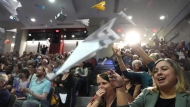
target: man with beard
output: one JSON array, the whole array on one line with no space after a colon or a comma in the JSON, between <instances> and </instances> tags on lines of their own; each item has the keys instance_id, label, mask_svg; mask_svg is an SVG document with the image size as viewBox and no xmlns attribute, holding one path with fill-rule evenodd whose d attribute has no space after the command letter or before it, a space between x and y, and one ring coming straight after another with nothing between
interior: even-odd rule
<instances>
[{"instance_id":1,"label":"man with beard","mask_svg":"<svg viewBox=\"0 0 190 107\"><path fill-rule=\"evenodd\" d=\"M27 98L26 100L18 100L15 102L15 106L13 107L36 107L40 104L42 103L40 102L47 102L48 105L47 97L51 87L51 85L50 81L45 78L46 72L45 73L45 68L44 68L41 66L39 66L36 72L36 75L37 79L31 81L29 88L20 88L21 91L26 94Z\"/></svg>"}]
</instances>

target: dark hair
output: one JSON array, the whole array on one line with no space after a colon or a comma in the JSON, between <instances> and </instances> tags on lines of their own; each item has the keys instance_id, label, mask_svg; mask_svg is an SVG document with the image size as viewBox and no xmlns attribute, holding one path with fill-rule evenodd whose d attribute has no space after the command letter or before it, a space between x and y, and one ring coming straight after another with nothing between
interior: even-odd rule
<instances>
[{"instance_id":1,"label":"dark hair","mask_svg":"<svg viewBox=\"0 0 190 107\"><path fill-rule=\"evenodd\" d=\"M36 65L34 64L28 64L28 66L33 66L31 67L36 68Z\"/></svg>"},{"instance_id":2,"label":"dark hair","mask_svg":"<svg viewBox=\"0 0 190 107\"><path fill-rule=\"evenodd\" d=\"M175 56L179 61L179 55L174 53L174 54L171 55Z\"/></svg>"},{"instance_id":3,"label":"dark hair","mask_svg":"<svg viewBox=\"0 0 190 107\"><path fill-rule=\"evenodd\" d=\"M97 77L100 77L105 80L109 82L110 82L109 79L108 74L104 73L100 73L102 74L98 74Z\"/></svg>"},{"instance_id":4,"label":"dark hair","mask_svg":"<svg viewBox=\"0 0 190 107\"><path fill-rule=\"evenodd\" d=\"M20 73L24 73L25 74L27 79L29 78L29 74L30 75L28 70L26 69L22 69L21 68Z\"/></svg>"}]
</instances>

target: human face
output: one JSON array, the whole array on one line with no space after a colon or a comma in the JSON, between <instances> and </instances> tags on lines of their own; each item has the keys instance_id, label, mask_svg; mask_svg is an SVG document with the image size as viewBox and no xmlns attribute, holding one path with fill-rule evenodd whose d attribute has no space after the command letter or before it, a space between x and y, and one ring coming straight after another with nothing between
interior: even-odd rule
<instances>
[{"instance_id":1,"label":"human face","mask_svg":"<svg viewBox=\"0 0 190 107\"><path fill-rule=\"evenodd\" d=\"M98 89L105 89L106 91L105 95L107 92L108 94L113 91L114 91L114 87L107 81L100 77L97 78Z\"/></svg>"},{"instance_id":2,"label":"human face","mask_svg":"<svg viewBox=\"0 0 190 107\"><path fill-rule=\"evenodd\" d=\"M36 73L36 77L43 77L41 76L45 75L45 73L44 68L40 66L40 68L39 66Z\"/></svg>"},{"instance_id":3,"label":"human face","mask_svg":"<svg viewBox=\"0 0 190 107\"><path fill-rule=\"evenodd\" d=\"M53 69L51 65L48 65L47 67L49 71L52 71Z\"/></svg>"},{"instance_id":4,"label":"human face","mask_svg":"<svg viewBox=\"0 0 190 107\"><path fill-rule=\"evenodd\" d=\"M161 61L159 62L158 62L156 66L154 72L153 70L154 75L153 76L156 86L160 89L169 89L174 88L175 84L176 86L177 81L177 77L174 70L167 61Z\"/></svg>"},{"instance_id":5,"label":"human face","mask_svg":"<svg viewBox=\"0 0 190 107\"><path fill-rule=\"evenodd\" d=\"M141 64L142 63L138 62L134 64L134 70L137 71L138 71L141 65Z\"/></svg>"}]
</instances>

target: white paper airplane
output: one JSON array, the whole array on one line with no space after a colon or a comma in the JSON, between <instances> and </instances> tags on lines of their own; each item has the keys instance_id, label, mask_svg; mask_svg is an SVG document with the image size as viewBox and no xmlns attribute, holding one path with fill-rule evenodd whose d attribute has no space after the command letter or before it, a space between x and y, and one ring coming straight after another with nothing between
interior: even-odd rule
<instances>
[{"instance_id":1,"label":"white paper airplane","mask_svg":"<svg viewBox=\"0 0 190 107\"><path fill-rule=\"evenodd\" d=\"M5 32L4 28L0 28L0 33L5 33Z\"/></svg>"},{"instance_id":2,"label":"white paper airplane","mask_svg":"<svg viewBox=\"0 0 190 107\"><path fill-rule=\"evenodd\" d=\"M97 51L105 47L109 47L107 46L120 38L112 29L111 29L113 25L116 20L116 18L114 18L94 32L90 35L83 41L79 44L70 56L61 67L56 73L56 76L60 74L62 74L69 69L79 63L87 60L96 55L96 51ZM47 77L52 80L55 77Z\"/></svg>"},{"instance_id":3,"label":"white paper airplane","mask_svg":"<svg viewBox=\"0 0 190 107\"><path fill-rule=\"evenodd\" d=\"M127 15L122 11L118 13L118 14L129 22L133 25L137 25L130 19L129 19Z\"/></svg>"},{"instance_id":4,"label":"white paper airplane","mask_svg":"<svg viewBox=\"0 0 190 107\"><path fill-rule=\"evenodd\" d=\"M13 32L17 33L17 29L9 29L11 30L7 30L5 31Z\"/></svg>"},{"instance_id":5,"label":"white paper airplane","mask_svg":"<svg viewBox=\"0 0 190 107\"><path fill-rule=\"evenodd\" d=\"M17 1L11 0L0 0L0 2L11 14L15 16L18 15L16 10L18 7L22 7L21 3Z\"/></svg>"}]
</instances>

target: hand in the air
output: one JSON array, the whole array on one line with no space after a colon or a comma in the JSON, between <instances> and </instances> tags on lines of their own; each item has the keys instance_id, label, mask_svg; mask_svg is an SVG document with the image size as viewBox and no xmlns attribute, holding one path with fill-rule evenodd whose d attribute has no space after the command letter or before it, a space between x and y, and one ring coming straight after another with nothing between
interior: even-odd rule
<instances>
[{"instance_id":1,"label":"hand in the air","mask_svg":"<svg viewBox=\"0 0 190 107\"><path fill-rule=\"evenodd\" d=\"M110 75L108 75L110 82L112 85L112 86L116 87L114 88L120 87L124 85L124 82L121 76L114 71L113 70L109 70L111 71L108 71Z\"/></svg>"}]
</instances>

